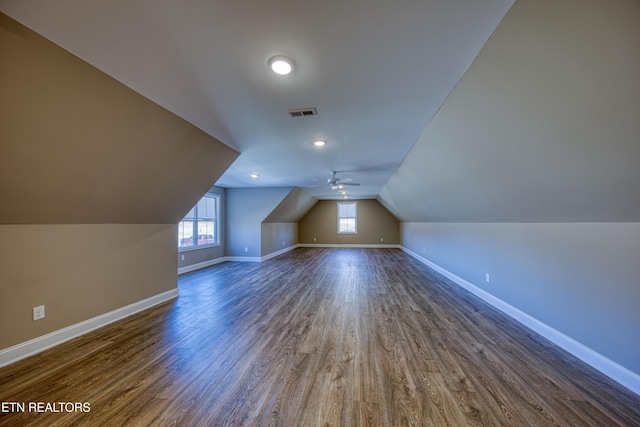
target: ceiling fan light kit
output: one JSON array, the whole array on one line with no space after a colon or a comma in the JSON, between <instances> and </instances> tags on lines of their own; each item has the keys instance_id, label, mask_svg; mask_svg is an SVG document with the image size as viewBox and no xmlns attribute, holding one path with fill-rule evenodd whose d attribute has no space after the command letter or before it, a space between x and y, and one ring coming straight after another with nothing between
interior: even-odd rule
<instances>
[{"instance_id":1,"label":"ceiling fan light kit","mask_svg":"<svg viewBox=\"0 0 640 427\"><path fill-rule=\"evenodd\" d=\"M340 189L344 188L345 185L354 186L360 186L360 183L354 182L349 178L338 178L337 175L338 171L332 171L332 177L327 179L327 184L329 184L333 190Z\"/></svg>"}]
</instances>

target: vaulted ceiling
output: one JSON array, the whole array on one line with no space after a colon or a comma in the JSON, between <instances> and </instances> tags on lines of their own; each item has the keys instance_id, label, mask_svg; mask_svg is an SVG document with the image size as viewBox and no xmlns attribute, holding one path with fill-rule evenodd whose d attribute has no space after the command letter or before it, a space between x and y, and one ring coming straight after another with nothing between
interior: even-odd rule
<instances>
[{"instance_id":1,"label":"vaulted ceiling","mask_svg":"<svg viewBox=\"0 0 640 427\"><path fill-rule=\"evenodd\" d=\"M510 0L405 0L393 2L376 0L306 2L283 0L269 1L203 0L167 1L100 1L70 0L65 2L0 0L1 11L241 153L217 184L225 187L296 186L321 199L342 197L326 183L332 170L342 171L337 175L362 184L345 188L351 198L376 198L514 1ZM295 62L295 71L288 76L277 76L266 67L269 57L279 54L289 55ZM310 107L318 109L315 117L290 118L287 110ZM328 141L321 150L311 144L316 138Z\"/></svg>"},{"instance_id":2,"label":"vaulted ceiling","mask_svg":"<svg viewBox=\"0 0 640 427\"><path fill-rule=\"evenodd\" d=\"M181 2L116 0L108 2L70 0L65 2L0 0L0 10L241 153L217 183L227 187L300 187L320 200L343 197L326 183L332 169L362 185L345 187L350 198L377 198L402 221L515 222L640 221L640 78L640 4L630 1L566 0L398 1L253 2L185 0ZM295 60L295 71L288 76L278 76L268 70L267 59L281 53ZM317 108L317 117L290 118L287 109ZM328 141L321 150L311 144L316 138Z\"/></svg>"}]
</instances>

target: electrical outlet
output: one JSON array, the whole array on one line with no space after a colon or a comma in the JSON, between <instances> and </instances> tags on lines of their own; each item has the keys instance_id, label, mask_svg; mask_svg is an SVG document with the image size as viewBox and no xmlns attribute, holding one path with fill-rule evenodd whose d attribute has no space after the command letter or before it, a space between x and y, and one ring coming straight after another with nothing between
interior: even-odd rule
<instances>
[{"instance_id":1,"label":"electrical outlet","mask_svg":"<svg viewBox=\"0 0 640 427\"><path fill-rule=\"evenodd\" d=\"M43 319L45 316L45 307L46 306L42 305L33 308L33 321Z\"/></svg>"},{"instance_id":2,"label":"electrical outlet","mask_svg":"<svg viewBox=\"0 0 640 427\"><path fill-rule=\"evenodd\" d=\"M282 241L282 246L285 246L285 241Z\"/></svg>"},{"instance_id":3,"label":"electrical outlet","mask_svg":"<svg viewBox=\"0 0 640 427\"><path fill-rule=\"evenodd\" d=\"M248 252L249 248L247 247L245 247L244 250L246 252Z\"/></svg>"},{"instance_id":4,"label":"electrical outlet","mask_svg":"<svg viewBox=\"0 0 640 427\"><path fill-rule=\"evenodd\" d=\"M490 281L490 275L491 274L487 273L485 275L485 280L488 284Z\"/></svg>"},{"instance_id":5,"label":"electrical outlet","mask_svg":"<svg viewBox=\"0 0 640 427\"><path fill-rule=\"evenodd\" d=\"M181 260L184 261L185 259L185 255L181 255Z\"/></svg>"},{"instance_id":6,"label":"electrical outlet","mask_svg":"<svg viewBox=\"0 0 640 427\"><path fill-rule=\"evenodd\" d=\"M381 237L380 241L383 242L384 240L385 239Z\"/></svg>"},{"instance_id":7,"label":"electrical outlet","mask_svg":"<svg viewBox=\"0 0 640 427\"><path fill-rule=\"evenodd\" d=\"M317 241L316 237L314 237L313 240L315 243Z\"/></svg>"}]
</instances>

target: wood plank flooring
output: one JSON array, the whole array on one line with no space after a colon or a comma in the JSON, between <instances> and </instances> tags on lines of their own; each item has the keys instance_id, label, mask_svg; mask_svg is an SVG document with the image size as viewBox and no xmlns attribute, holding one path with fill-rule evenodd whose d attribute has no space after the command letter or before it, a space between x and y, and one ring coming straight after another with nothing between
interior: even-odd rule
<instances>
[{"instance_id":1,"label":"wood plank flooring","mask_svg":"<svg viewBox=\"0 0 640 427\"><path fill-rule=\"evenodd\" d=\"M263 263L226 263L180 277L179 298L9 366L0 369L0 402L89 402L91 412L0 413L0 426L439 426L640 426L640 398L443 278L397 249L298 249Z\"/></svg>"}]
</instances>

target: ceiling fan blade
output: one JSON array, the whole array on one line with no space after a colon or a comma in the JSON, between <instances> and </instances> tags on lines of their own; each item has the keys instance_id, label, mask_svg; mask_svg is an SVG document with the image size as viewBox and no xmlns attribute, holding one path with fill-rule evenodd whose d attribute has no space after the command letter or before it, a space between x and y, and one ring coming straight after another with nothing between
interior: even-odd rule
<instances>
[{"instance_id":1,"label":"ceiling fan blade","mask_svg":"<svg viewBox=\"0 0 640 427\"><path fill-rule=\"evenodd\" d=\"M361 185L360 183L348 182L342 182L341 180L340 185L356 186L360 186Z\"/></svg>"}]
</instances>

